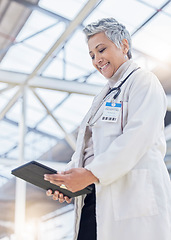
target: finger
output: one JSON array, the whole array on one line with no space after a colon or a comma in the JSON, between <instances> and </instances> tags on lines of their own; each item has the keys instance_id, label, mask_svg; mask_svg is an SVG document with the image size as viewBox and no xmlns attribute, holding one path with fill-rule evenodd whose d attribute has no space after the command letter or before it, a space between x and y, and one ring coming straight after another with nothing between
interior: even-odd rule
<instances>
[{"instance_id":1,"label":"finger","mask_svg":"<svg viewBox=\"0 0 171 240\"><path fill-rule=\"evenodd\" d=\"M52 200L58 200L59 198L59 191L56 190L54 193L52 198L54 199Z\"/></svg>"},{"instance_id":2,"label":"finger","mask_svg":"<svg viewBox=\"0 0 171 240\"><path fill-rule=\"evenodd\" d=\"M67 203L71 203L72 199L73 198L70 198L66 196L65 195L64 199Z\"/></svg>"},{"instance_id":3,"label":"finger","mask_svg":"<svg viewBox=\"0 0 171 240\"><path fill-rule=\"evenodd\" d=\"M63 199L64 198L63 193L59 193L59 199Z\"/></svg>"},{"instance_id":4,"label":"finger","mask_svg":"<svg viewBox=\"0 0 171 240\"><path fill-rule=\"evenodd\" d=\"M54 195L53 195L52 199L56 201L59 199L59 198Z\"/></svg>"},{"instance_id":5,"label":"finger","mask_svg":"<svg viewBox=\"0 0 171 240\"><path fill-rule=\"evenodd\" d=\"M58 186L60 186L64 184L64 183L65 182L52 180L49 182Z\"/></svg>"},{"instance_id":6,"label":"finger","mask_svg":"<svg viewBox=\"0 0 171 240\"><path fill-rule=\"evenodd\" d=\"M54 195L54 196L59 198L59 191L55 190Z\"/></svg>"},{"instance_id":7,"label":"finger","mask_svg":"<svg viewBox=\"0 0 171 240\"><path fill-rule=\"evenodd\" d=\"M52 190L50 189L49 188L46 192L47 197L48 196L52 196Z\"/></svg>"},{"instance_id":8,"label":"finger","mask_svg":"<svg viewBox=\"0 0 171 240\"><path fill-rule=\"evenodd\" d=\"M64 202L64 197L62 193L60 193L59 196L59 202L62 203Z\"/></svg>"},{"instance_id":9,"label":"finger","mask_svg":"<svg viewBox=\"0 0 171 240\"><path fill-rule=\"evenodd\" d=\"M67 177L63 174L58 174L60 173L56 174L45 174L44 176L44 180L49 181L53 180L52 181L54 180L59 181L64 181L66 178Z\"/></svg>"},{"instance_id":10,"label":"finger","mask_svg":"<svg viewBox=\"0 0 171 240\"><path fill-rule=\"evenodd\" d=\"M52 198L54 200L58 200L59 198L57 196L53 195Z\"/></svg>"},{"instance_id":11,"label":"finger","mask_svg":"<svg viewBox=\"0 0 171 240\"><path fill-rule=\"evenodd\" d=\"M57 174L44 174L44 180L56 179Z\"/></svg>"}]
</instances>

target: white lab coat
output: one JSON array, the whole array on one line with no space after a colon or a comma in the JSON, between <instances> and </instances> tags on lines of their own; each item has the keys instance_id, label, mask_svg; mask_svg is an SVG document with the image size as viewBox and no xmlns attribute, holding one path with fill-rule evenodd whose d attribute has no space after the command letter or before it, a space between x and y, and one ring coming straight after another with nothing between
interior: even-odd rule
<instances>
[{"instance_id":1,"label":"white lab coat","mask_svg":"<svg viewBox=\"0 0 171 240\"><path fill-rule=\"evenodd\" d=\"M96 188L96 209L97 231L97 240L171 240L171 184L167 169L163 160L166 149L166 145L163 131L164 127L163 121L166 110L166 98L163 90L157 78L152 73L139 69L131 75L121 88L121 92L116 101L117 103L122 102L122 108L117 122L103 122L100 117L104 109L105 103L99 108L99 105L109 89L109 84L106 85L99 95L95 97L91 108L83 120L79 131L76 150L69 165L72 167L82 167L83 152L85 144L84 139L86 124L93 114L92 122L96 122L92 127L92 132L94 152L94 160L85 167L99 179L99 183L95 184ZM75 198L75 215L76 217L75 240L78 233L81 211L83 204L84 196ZM136 64L132 62L120 81L116 82L115 87L134 69L138 67ZM114 95L113 92L106 101L110 101Z\"/></svg>"}]
</instances>

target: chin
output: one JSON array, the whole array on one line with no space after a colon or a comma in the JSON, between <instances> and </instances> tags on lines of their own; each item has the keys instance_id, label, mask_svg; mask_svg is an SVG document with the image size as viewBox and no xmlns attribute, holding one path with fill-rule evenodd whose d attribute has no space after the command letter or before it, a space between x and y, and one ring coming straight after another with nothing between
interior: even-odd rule
<instances>
[{"instance_id":1,"label":"chin","mask_svg":"<svg viewBox=\"0 0 171 240\"><path fill-rule=\"evenodd\" d=\"M106 78L111 78L113 75L114 74L101 74Z\"/></svg>"}]
</instances>

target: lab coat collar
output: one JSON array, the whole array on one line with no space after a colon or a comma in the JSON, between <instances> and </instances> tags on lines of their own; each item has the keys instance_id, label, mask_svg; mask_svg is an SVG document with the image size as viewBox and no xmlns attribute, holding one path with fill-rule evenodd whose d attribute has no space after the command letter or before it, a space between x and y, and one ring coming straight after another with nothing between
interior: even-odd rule
<instances>
[{"instance_id":1,"label":"lab coat collar","mask_svg":"<svg viewBox=\"0 0 171 240\"><path fill-rule=\"evenodd\" d=\"M92 105L90 113L88 117L88 119L96 112L99 107L99 106L108 92L110 88L115 87L117 87L127 76L130 72L138 67L138 65L137 64L132 61L134 60L129 60L120 66L120 67L117 71L112 77L113 78L107 79L108 81L106 85L103 88L99 94L95 97L93 102ZM117 81L117 77L119 78ZM110 85L112 84L113 86Z\"/></svg>"},{"instance_id":2,"label":"lab coat collar","mask_svg":"<svg viewBox=\"0 0 171 240\"><path fill-rule=\"evenodd\" d=\"M115 73L112 77L107 79L108 80L108 84L110 88L117 87L127 76L131 71L138 67L139 66L135 63L134 63L132 59L130 60L129 60L122 64Z\"/></svg>"}]
</instances>

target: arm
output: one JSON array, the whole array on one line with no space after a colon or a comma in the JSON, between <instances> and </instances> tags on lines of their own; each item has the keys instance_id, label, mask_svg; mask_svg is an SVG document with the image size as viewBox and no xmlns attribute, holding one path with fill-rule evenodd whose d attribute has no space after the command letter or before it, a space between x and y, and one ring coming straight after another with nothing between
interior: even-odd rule
<instances>
[{"instance_id":1,"label":"arm","mask_svg":"<svg viewBox=\"0 0 171 240\"><path fill-rule=\"evenodd\" d=\"M86 166L86 169L90 170L99 180L101 184L105 185L109 184L123 176L129 172L138 162L142 157L154 143L157 138L163 127L163 120L165 115L166 109L166 100L164 92L157 78L151 73L141 73L140 77L133 83L130 89L129 99L128 104L128 120L126 125L123 130L123 134L116 138L109 146L107 150L94 158L93 162Z\"/></svg>"}]
</instances>

